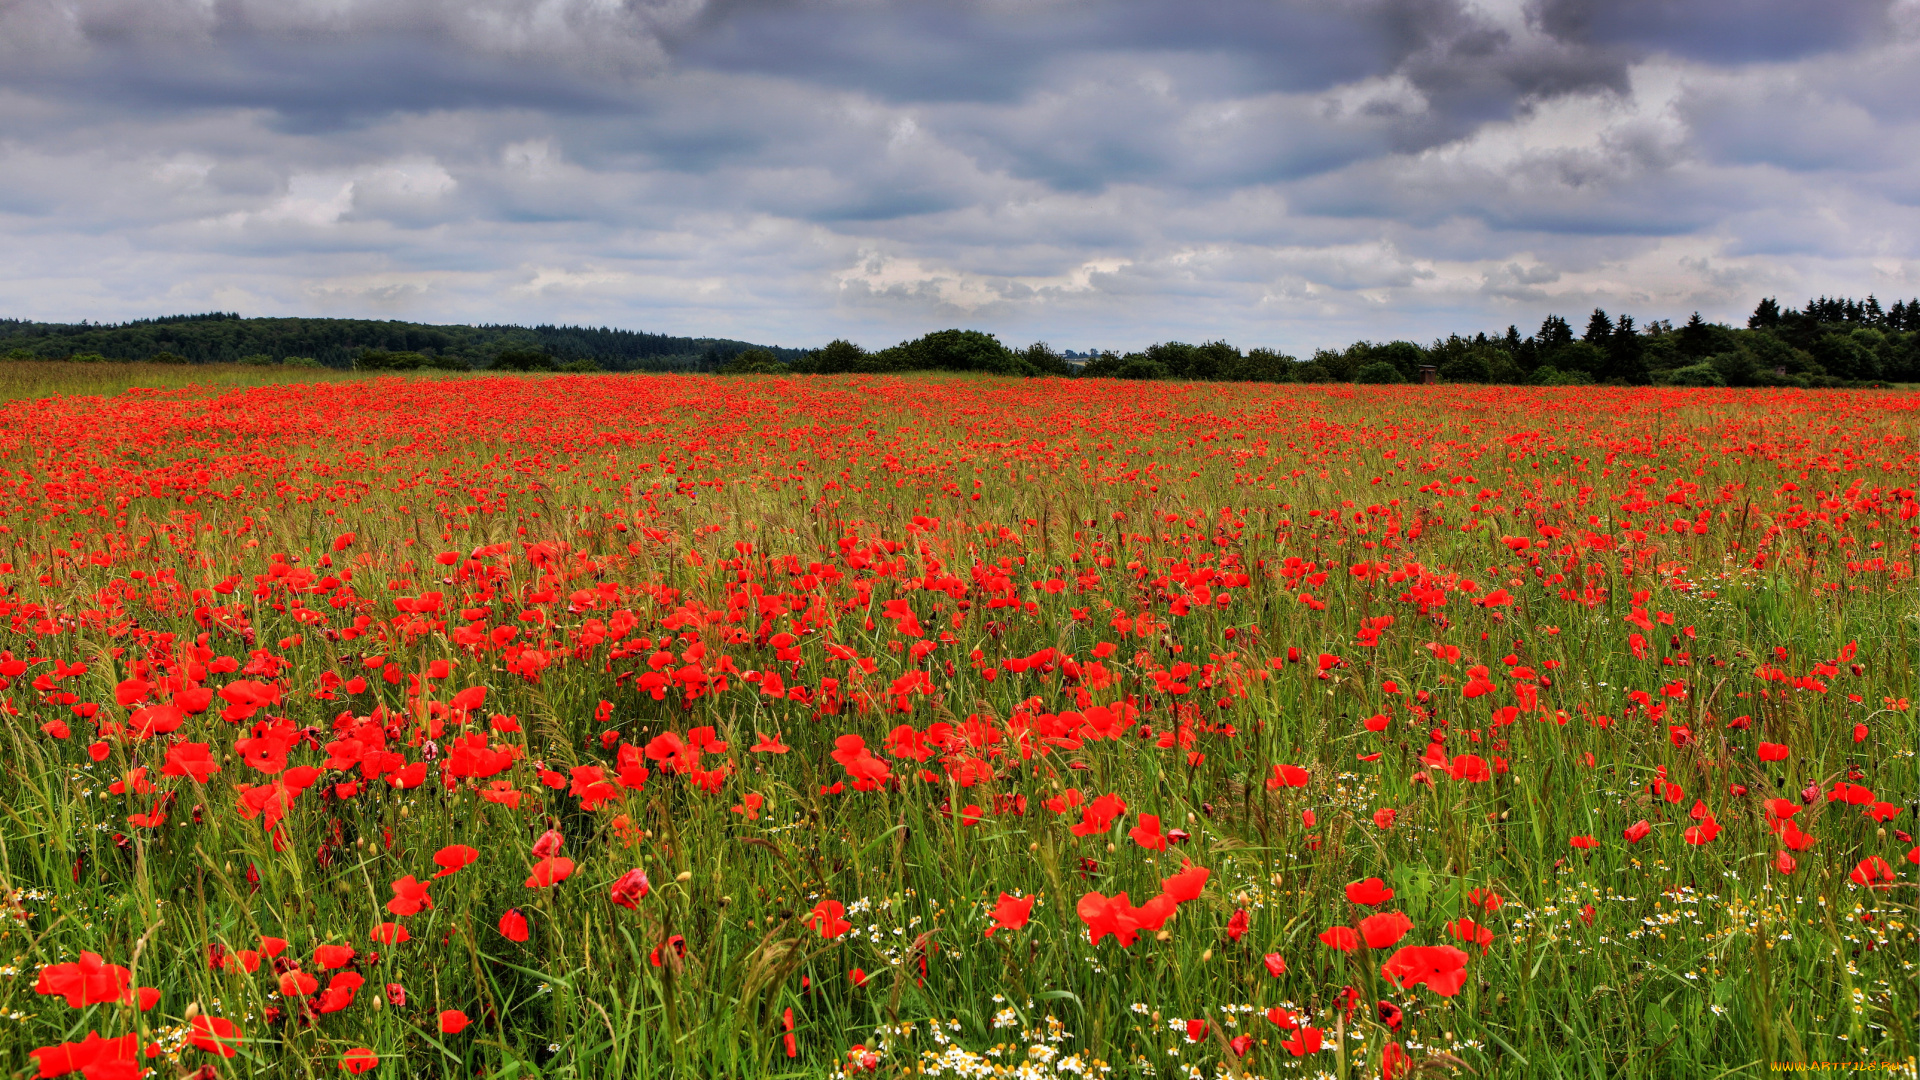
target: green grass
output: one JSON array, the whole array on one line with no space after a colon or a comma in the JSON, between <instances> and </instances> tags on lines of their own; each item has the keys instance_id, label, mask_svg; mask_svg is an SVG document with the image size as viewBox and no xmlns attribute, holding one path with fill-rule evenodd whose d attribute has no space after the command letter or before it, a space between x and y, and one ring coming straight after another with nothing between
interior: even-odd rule
<instances>
[{"instance_id":1,"label":"green grass","mask_svg":"<svg viewBox=\"0 0 1920 1080\"><path fill-rule=\"evenodd\" d=\"M1383 1048L1396 1043L1428 1074L1521 1077L1763 1076L1775 1062L1910 1060L1916 1002L1913 868L1890 830L1913 825L1920 624L1912 574L1913 401L1877 395L1046 385L979 379L459 379L464 385L321 372L310 394L279 394L274 369L157 370L232 378L218 404L121 399L17 410L0 462L12 474L4 649L47 661L13 677L0 727L0 884L11 898L0 945L0 1061L31 1074L30 1048L134 1030L163 1047L160 1076L211 1060L181 1043L190 1009L235 1018L250 1040L222 1075L332 1076L345 1049L367 1046L394 1076L826 1076L863 1045L888 1077L940 1060L1094 1075L1379 1076ZM240 810L239 784L271 783L234 746L255 720L278 715L316 735L289 760L318 766L358 716L397 714L388 744L412 762L451 752L422 704L480 684L490 690L476 729L523 751L515 810L462 783L324 797L349 772L331 769L287 811L279 843ZM280 664L285 703L231 727L213 710L181 728L222 764L206 785L160 776L166 741L108 737L99 763L79 703L124 724L115 687L203 635L208 655ZM1456 944L1445 924L1475 912L1496 936L1456 997L1389 987L1374 956L1335 953L1316 936L1359 915L1343 887L1380 876L1416 927L1401 944ZM209 971L207 945L246 949L266 933L311 971L314 945L354 944L366 984L351 1007L302 1022L267 972ZM712 794L664 770L591 811L570 788L576 766L618 767L613 746L713 726L731 771ZM1184 858L1213 872L1203 895L1131 947L1089 943L1075 904L1089 891L1148 899ZM1846 779L1849 768L1904 813L1882 826L1820 799L1795 818L1820 840L1783 876L1760 800ZM1076 686L1103 704L1134 694L1153 736L1018 748L1016 717L1076 709ZM34 994L38 970L95 950L163 994L148 1014ZM389 886L456 842L480 850L480 862L432 882L433 909L396 919ZM998 736L919 763L881 749L895 725L969 724ZM728 692L655 701L642 682L666 642L669 672L734 658ZM832 751L854 732L903 782L871 792L822 793L848 775ZM1070 788L1127 801L1112 829L1083 837L1043 803ZM530 890L530 843L553 827L579 867L561 886ZM1437 728L1446 750L1511 765L1487 783L1453 780L1420 759ZM1222 609L1171 579L1205 561L1249 574ZM1295 1059L1265 1010L1297 1010L1341 1049ZM749 669L844 694L838 713L752 691ZM106 791L136 766L178 797L159 828L129 826L156 798ZM1546 676L1539 707L1502 726L1489 714L1518 702L1512 665ZM1028 926L985 936L1000 892L1040 897ZM1142 812L1191 835L1161 855L1128 839ZM1865 856L1888 857L1900 883L1870 892L1847 879ZM827 941L807 919L828 898L848 905L852 932ZM609 903L608 886L639 867L654 887L633 911ZM1765 663L1804 677L1858 648L1806 690L1755 677ZM1682 839L1699 799L1725 829L1706 845ZM933 687L897 710L886 688L914 669ZM273 567L277 552L336 582L324 593ZM474 623L519 630L509 649L458 636ZM547 667L529 679L517 644L544 635ZM906 599L926 636L900 632L882 605ZM524 945L495 929L510 905L534 925ZM1267 787L1277 763L1308 767L1307 787ZM1015 672L1002 663L1052 648L1055 670ZM1465 698L1471 665L1490 667L1496 693ZM1687 790L1671 805L1648 790L1660 768ZM371 926L404 923L409 943L370 945ZM455 1007L475 1023L443 1037L432 1017ZM54 658L90 669L35 690ZM799 638L799 671L766 638L782 630ZM1637 657L1627 639L1636 606L1653 622ZM396 603L429 591L446 599L430 617ZM758 734L779 731L790 754L752 754ZM1858 479L1844 524L1823 504ZM1754 759L1761 740L1789 747L1785 766ZM992 605L1000 575L1031 608ZM876 663L858 679L828 641ZM1113 624L1145 609L1157 619L1145 635ZM1654 834L1628 845L1621 829L1645 817ZM1505 902L1485 913L1467 895L1490 888ZM269 674L188 674L212 685ZM964 773L997 749L989 781ZM1655 723L1630 690L1670 710ZM1706 532L1667 528L1706 511ZM1358 631L1391 614L1373 646Z\"/></svg>"}]
</instances>

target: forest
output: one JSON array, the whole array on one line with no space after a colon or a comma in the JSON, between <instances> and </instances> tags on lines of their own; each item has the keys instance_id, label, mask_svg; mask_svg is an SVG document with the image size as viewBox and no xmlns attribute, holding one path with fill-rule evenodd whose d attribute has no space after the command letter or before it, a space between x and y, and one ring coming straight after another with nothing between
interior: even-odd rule
<instances>
[{"instance_id":1,"label":"forest","mask_svg":"<svg viewBox=\"0 0 1920 1080\"><path fill-rule=\"evenodd\" d=\"M461 370L508 366L620 371L711 371L754 344L726 339L683 337L615 329L571 326L433 325L409 322L326 318L249 318L220 312L139 320L120 324L62 324L0 319L0 358L18 360L110 360L170 363L310 364L338 368L437 368ZM799 359L805 351L761 346L779 359Z\"/></svg>"},{"instance_id":2,"label":"forest","mask_svg":"<svg viewBox=\"0 0 1920 1080\"><path fill-rule=\"evenodd\" d=\"M1579 332L1567 318L1552 313L1527 337L1512 325L1502 334L1451 335L1425 345L1402 340L1317 350L1305 359L1262 346L1243 350L1224 341L1157 343L1141 351L1070 354L1040 342L1016 350L983 330L947 329L874 351L841 339L813 350L601 328L558 326L469 326L341 319L245 318L229 313L177 316L110 325L0 321L0 359L312 365L366 370L451 369L611 371L700 371L732 374L887 373L914 371L969 371L1001 375L1310 383L1490 383L1494 384L1843 387L1920 382L1920 298L1884 306L1873 295L1863 300L1821 297L1797 309L1763 298L1742 328L1704 321L1697 312L1679 327L1664 319L1640 323L1595 309Z\"/></svg>"},{"instance_id":3,"label":"forest","mask_svg":"<svg viewBox=\"0 0 1920 1080\"><path fill-rule=\"evenodd\" d=\"M1706 322L1696 313L1678 329L1665 319L1638 326L1630 315L1615 318L1596 308L1579 334L1565 317L1549 314L1536 332L1523 338L1515 325L1499 336L1454 334L1425 346L1410 341L1358 342L1340 350L1320 349L1304 360L1266 348L1240 349L1221 340L1195 345L1174 341L1123 354L1106 351L1078 364L1041 342L1015 352L979 331L946 330L872 353L838 340L786 366L747 351L723 369L810 372L885 372L928 369L985 371L999 374L1228 381L1400 383L1428 381L1459 383L1837 387L1920 381L1920 299L1884 307L1871 296L1866 301L1826 298L1809 301L1803 309L1783 309L1773 297L1760 301L1744 329Z\"/></svg>"}]
</instances>

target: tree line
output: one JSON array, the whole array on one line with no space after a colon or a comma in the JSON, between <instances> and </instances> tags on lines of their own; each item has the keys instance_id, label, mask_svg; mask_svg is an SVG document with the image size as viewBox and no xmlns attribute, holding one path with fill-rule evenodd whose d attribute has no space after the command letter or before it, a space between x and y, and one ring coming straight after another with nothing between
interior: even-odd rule
<instances>
[{"instance_id":1,"label":"tree line","mask_svg":"<svg viewBox=\"0 0 1920 1080\"><path fill-rule=\"evenodd\" d=\"M229 313L177 316L116 324L56 324L0 319L0 359L314 365L365 370L684 371L781 374L958 371L993 375L1318 383L1401 383L1427 381L1534 385L1847 386L1920 381L1920 298L1885 307L1871 295L1863 300L1822 297L1795 310L1763 298L1743 327L1707 322L1696 313L1682 326L1593 310L1579 333L1563 315L1548 315L1534 333L1452 335L1429 343L1360 341L1341 349L1320 349L1304 360L1270 348L1241 349L1223 341L1158 343L1141 350L1070 356L1041 341L1016 350L983 330L947 329L871 352L844 339L810 350L591 327L486 325L468 326L346 319L243 318Z\"/></svg>"},{"instance_id":2,"label":"tree line","mask_svg":"<svg viewBox=\"0 0 1920 1080\"><path fill-rule=\"evenodd\" d=\"M1005 375L1318 383L1402 383L1426 381L1546 385L1797 386L1822 387L1920 381L1920 299L1884 308L1871 295L1866 301L1820 298L1798 310L1782 308L1774 297L1761 301L1743 329L1704 321L1697 312L1678 329L1663 319L1643 324L1595 308L1579 333L1564 316L1548 314L1537 331L1523 338L1515 325L1501 335L1449 336L1426 345L1405 341L1355 343L1340 350L1320 349L1304 360L1266 348L1240 349L1223 341L1159 343L1132 353L1105 351L1077 364L1043 342L1016 351L979 330L946 330L871 353L841 339L789 363L754 352L741 353L723 372L882 373L922 370L973 371Z\"/></svg>"},{"instance_id":3,"label":"tree line","mask_svg":"<svg viewBox=\"0 0 1920 1080\"><path fill-rule=\"evenodd\" d=\"M744 350L760 347L783 361L800 358L806 350L765 346L730 339L686 337L582 326L436 325L399 321L317 318L243 318L237 314L217 312L102 324L86 322L68 324L0 319L0 358L16 360L134 361L168 363L311 364L328 367L397 370L420 368L470 370L519 365L524 369L638 371L714 371Z\"/></svg>"}]
</instances>

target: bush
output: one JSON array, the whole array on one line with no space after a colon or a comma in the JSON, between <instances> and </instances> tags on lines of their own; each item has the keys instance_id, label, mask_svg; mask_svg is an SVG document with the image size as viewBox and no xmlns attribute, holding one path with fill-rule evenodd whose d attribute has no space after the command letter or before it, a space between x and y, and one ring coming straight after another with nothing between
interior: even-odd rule
<instances>
[{"instance_id":1,"label":"bush","mask_svg":"<svg viewBox=\"0 0 1920 1080\"><path fill-rule=\"evenodd\" d=\"M187 359L170 351L164 350L149 357L148 362L157 364L176 365L183 365L189 363Z\"/></svg>"},{"instance_id":2,"label":"bush","mask_svg":"<svg viewBox=\"0 0 1920 1080\"><path fill-rule=\"evenodd\" d=\"M1383 360L1373 360L1364 365L1356 372L1354 382L1365 384L1399 384L1406 381L1396 364Z\"/></svg>"},{"instance_id":3,"label":"bush","mask_svg":"<svg viewBox=\"0 0 1920 1080\"><path fill-rule=\"evenodd\" d=\"M97 353L80 353L66 357L66 362L73 363L101 363L110 362L108 358Z\"/></svg>"},{"instance_id":4,"label":"bush","mask_svg":"<svg viewBox=\"0 0 1920 1080\"><path fill-rule=\"evenodd\" d=\"M274 364L274 358L267 354L250 354L238 358L235 362L242 365L255 366L265 366Z\"/></svg>"},{"instance_id":5,"label":"bush","mask_svg":"<svg viewBox=\"0 0 1920 1080\"><path fill-rule=\"evenodd\" d=\"M1533 385L1546 386L1569 386L1592 385L1593 379L1586 372L1574 370L1563 370L1547 364L1535 370L1529 380Z\"/></svg>"},{"instance_id":6,"label":"bush","mask_svg":"<svg viewBox=\"0 0 1920 1080\"><path fill-rule=\"evenodd\" d=\"M1295 365L1292 371L1292 381L1303 383L1324 383L1334 381L1334 375L1323 363L1316 359Z\"/></svg>"},{"instance_id":7,"label":"bush","mask_svg":"<svg viewBox=\"0 0 1920 1080\"><path fill-rule=\"evenodd\" d=\"M569 361L559 367L559 371L573 373L598 373L604 370L597 362L590 358L583 357Z\"/></svg>"},{"instance_id":8,"label":"bush","mask_svg":"<svg viewBox=\"0 0 1920 1080\"><path fill-rule=\"evenodd\" d=\"M720 374L784 374L787 369L769 349L751 348L742 351L727 361L718 369Z\"/></svg>"},{"instance_id":9,"label":"bush","mask_svg":"<svg viewBox=\"0 0 1920 1080\"><path fill-rule=\"evenodd\" d=\"M492 370L527 371L553 371L556 367L554 360L549 354L543 351L528 349L508 349L497 354L490 365Z\"/></svg>"},{"instance_id":10,"label":"bush","mask_svg":"<svg viewBox=\"0 0 1920 1080\"><path fill-rule=\"evenodd\" d=\"M1235 374L1230 376L1241 380L1279 383L1292 381L1297 363L1294 357L1261 347L1249 349Z\"/></svg>"},{"instance_id":11,"label":"bush","mask_svg":"<svg viewBox=\"0 0 1920 1080\"><path fill-rule=\"evenodd\" d=\"M1135 380L1147 380L1164 379L1169 376L1166 368L1146 355L1135 353L1122 357L1114 374L1115 378Z\"/></svg>"},{"instance_id":12,"label":"bush","mask_svg":"<svg viewBox=\"0 0 1920 1080\"><path fill-rule=\"evenodd\" d=\"M315 358L302 356L288 356L281 361L282 366L302 368L321 368L325 366Z\"/></svg>"},{"instance_id":13,"label":"bush","mask_svg":"<svg viewBox=\"0 0 1920 1080\"><path fill-rule=\"evenodd\" d=\"M1065 357L1045 342L1035 342L1019 355L1025 364L1041 374L1059 376L1073 376L1074 370Z\"/></svg>"},{"instance_id":14,"label":"bush","mask_svg":"<svg viewBox=\"0 0 1920 1080\"><path fill-rule=\"evenodd\" d=\"M1492 380L1492 369L1487 357L1480 350L1471 350L1449 358L1438 367L1437 374L1446 381L1464 383L1485 383Z\"/></svg>"},{"instance_id":15,"label":"bush","mask_svg":"<svg viewBox=\"0 0 1920 1080\"><path fill-rule=\"evenodd\" d=\"M1726 383L1719 370L1712 363L1699 363L1674 369L1666 374L1666 383L1673 386L1690 387L1724 387Z\"/></svg>"}]
</instances>

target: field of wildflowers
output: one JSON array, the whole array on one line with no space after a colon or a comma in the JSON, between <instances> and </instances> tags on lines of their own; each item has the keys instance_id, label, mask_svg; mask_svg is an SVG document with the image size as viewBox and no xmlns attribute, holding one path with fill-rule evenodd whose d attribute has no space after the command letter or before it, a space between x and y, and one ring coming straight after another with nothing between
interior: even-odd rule
<instances>
[{"instance_id":1,"label":"field of wildflowers","mask_svg":"<svg viewBox=\"0 0 1920 1080\"><path fill-rule=\"evenodd\" d=\"M543 377L356 380L11 401L0 438L0 1061L19 1077L434 1076L1759 1077L1783 1062L1912 1062L1916 1011L1916 667L1920 660L1920 396L1912 393L1141 384L960 378Z\"/></svg>"}]
</instances>

